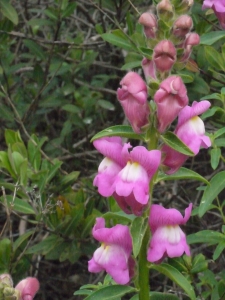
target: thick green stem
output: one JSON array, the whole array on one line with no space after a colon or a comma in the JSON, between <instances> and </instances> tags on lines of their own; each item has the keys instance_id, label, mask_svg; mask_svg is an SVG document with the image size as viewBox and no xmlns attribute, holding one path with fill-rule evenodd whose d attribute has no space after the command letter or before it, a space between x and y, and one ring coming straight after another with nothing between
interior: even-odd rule
<instances>
[{"instance_id":1,"label":"thick green stem","mask_svg":"<svg viewBox=\"0 0 225 300\"><path fill-rule=\"evenodd\" d=\"M150 285L149 284L149 271L147 257L147 249L150 237L150 231L149 226L147 226L142 243L142 244L139 255L139 271L138 269L139 275L139 286L140 290L139 295L139 300L149 300Z\"/></svg>"}]
</instances>

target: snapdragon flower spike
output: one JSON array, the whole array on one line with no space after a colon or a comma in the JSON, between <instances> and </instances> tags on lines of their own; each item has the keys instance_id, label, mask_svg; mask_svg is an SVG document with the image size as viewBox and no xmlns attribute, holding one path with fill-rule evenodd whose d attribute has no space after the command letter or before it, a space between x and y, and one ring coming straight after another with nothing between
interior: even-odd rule
<instances>
[{"instance_id":1,"label":"snapdragon flower spike","mask_svg":"<svg viewBox=\"0 0 225 300\"><path fill-rule=\"evenodd\" d=\"M170 71L176 60L176 49L173 43L169 40L162 40L156 45L153 51L153 60L158 71L163 72Z\"/></svg>"},{"instance_id":2,"label":"snapdragon flower spike","mask_svg":"<svg viewBox=\"0 0 225 300\"><path fill-rule=\"evenodd\" d=\"M187 244L186 237L184 233L179 226L186 223L190 217L192 208L192 203L185 209L185 216L183 217L179 211L175 209L167 209L159 205L153 204L151 207L149 219L149 223L152 235L147 255L147 260L153 263L160 263L166 256L171 258L175 257L179 257L186 253L186 255L190 255L190 250Z\"/></svg>"},{"instance_id":3,"label":"snapdragon flower spike","mask_svg":"<svg viewBox=\"0 0 225 300\"><path fill-rule=\"evenodd\" d=\"M175 130L175 134L187 145L195 155L197 155L201 147L206 148L211 147L211 142L209 137L205 135L205 128L204 123L198 116L206 111L211 105L209 101L206 100L199 102L194 101L191 107L187 106L179 113L178 118L178 122L177 126ZM166 172L167 174L171 174L177 171L183 164L188 158L188 156L178 152L165 144L162 148L163 157L165 154L162 164L170 168Z\"/></svg>"},{"instance_id":4,"label":"snapdragon flower spike","mask_svg":"<svg viewBox=\"0 0 225 300\"><path fill-rule=\"evenodd\" d=\"M114 191L113 195L117 201L120 207L127 213L132 213L136 215L141 215L148 202L149 198L149 184L153 176L157 170L159 166L161 158L161 151L155 150L148 151L145 147L141 146L134 147L129 153L128 149L132 148L129 143L125 143L123 148L122 153L123 158L127 163L125 167L119 172L115 179L113 186Z\"/></svg>"},{"instance_id":5,"label":"snapdragon flower spike","mask_svg":"<svg viewBox=\"0 0 225 300\"><path fill-rule=\"evenodd\" d=\"M164 80L160 85L159 90L155 93L154 97L154 101L156 102L157 107L158 129L160 133L164 132L168 126L172 123L177 116L181 109L185 107L188 103L188 99L187 92L186 88L182 80L179 76L175 76L173 75Z\"/></svg>"},{"instance_id":6,"label":"snapdragon flower spike","mask_svg":"<svg viewBox=\"0 0 225 300\"><path fill-rule=\"evenodd\" d=\"M150 112L147 100L148 95L147 94L147 87L145 82L140 76L140 75L134 72L128 72L125 76L120 82L121 86L117 91L117 96L124 110L124 112L131 125L133 129L136 133L140 133L143 126L149 123L148 117Z\"/></svg>"},{"instance_id":7,"label":"snapdragon flower spike","mask_svg":"<svg viewBox=\"0 0 225 300\"><path fill-rule=\"evenodd\" d=\"M101 242L101 247L96 250L92 258L88 263L88 268L89 272L97 273L104 270L113 278L116 283L123 285L127 284L130 280L130 279L134 274L134 266L135 264L133 259L131 256L132 246L132 242L131 237L128 226L118 224L111 228L105 228L105 220L102 218L96 218L96 223L93 228L92 233L94 238L100 242Z\"/></svg>"},{"instance_id":8,"label":"snapdragon flower spike","mask_svg":"<svg viewBox=\"0 0 225 300\"><path fill-rule=\"evenodd\" d=\"M202 9L210 8L213 9L213 10L219 21L222 28L225 29L225 0L204 0L203 4Z\"/></svg>"},{"instance_id":9,"label":"snapdragon flower spike","mask_svg":"<svg viewBox=\"0 0 225 300\"><path fill-rule=\"evenodd\" d=\"M24 279L17 284L15 288L15 290L21 291L20 292L20 296L19 300L33 300L36 294L39 289L39 282L36 278L32 277L26 277L28 278Z\"/></svg>"},{"instance_id":10,"label":"snapdragon flower spike","mask_svg":"<svg viewBox=\"0 0 225 300\"><path fill-rule=\"evenodd\" d=\"M99 152L105 156L104 160L100 164L98 170L98 174L94 177L93 185L98 187L98 191L102 196L107 197L111 196L114 192L112 186L117 175L125 165L127 163L123 160L122 153L123 143L121 137L105 137L95 140L93 143L95 147Z\"/></svg>"}]
</instances>

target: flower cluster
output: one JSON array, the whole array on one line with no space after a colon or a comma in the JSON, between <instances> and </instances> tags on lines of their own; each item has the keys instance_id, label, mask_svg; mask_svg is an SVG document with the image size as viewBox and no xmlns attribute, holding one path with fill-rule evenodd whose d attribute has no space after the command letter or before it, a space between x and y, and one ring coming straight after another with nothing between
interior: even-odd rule
<instances>
[{"instance_id":1,"label":"flower cluster","mask_svg":"<svg viewBox=\"0 0 225 300\"><path fill-rule=\"evenodd\" d=\"M39 289L39 283L37 279L33 277L26 277L28 278L21 280L13 289L13 282L11 276L8 274L3 274L1 275L0 276L0 293L1 299L5 299L26 300L33 300L36 294Z\"/></svg>"},{"instance_id":2,"label":"flower cluster","mask_svg":"<svg viewBox=\"0 0 225 300\"><path fill-rule=\"evenodd\" d=\"M174 133L193 153L193 155L197 155L201 147L206 148L210 147L211 141L205 133L205 126L199 115L205 112L210 106L210 101L193 102L190 107L186 87L181 77L171 72L184 66L190 58L193 46L199 43L199 35L191 31L193 26L192 18L187 13L193 1L187 0L181 1L176 11L172 0L162 0L156 5L157 16L149 12L143 13L139 19L139 23L143 25L146 42L154 50L151 59L143 57L142 66L145 77L146 83L138 73L131 71L124 76L117 91L117 97L123 108L125 114L135 133L145 135L147 144L151 139L156 140L167 131L171 124L177 119L177 123ZM149 150L142 146L132 147L130 143L124 143L120 137L102 137L94 141L94 146L104 157L98 168L98 172L94 179L93 184L97 187L100 194L105 197L113 196L120 208L127 214L133 214L138 217L143 215L148 216L150 230L152 235L148 245L146 256L148 261L154 263L159 263L166 257L178 257L184 254L190 255L190 250L187 244L186 237L180 226L185 224L190 217L192 209L192 203L186 208L184 217L174 208L167 209L157 204L152 204L151 194L157 173L159 169L168 174L176 172L189 157L165 144L151 146ZM96 250L88 266L89 272L99 272L103 270L110 274L115 281L120 284L127 284L135 272L135 262L132 256L132 237L128 226L118 224L110 228L105 228L105 220L98 217L92 232L94 238L101 243L101 247ZM166 20L170 28L170 38L164 39L163 29L159 26ZM147 100L150 95L152 99L151 106Z\"/></svg>"}]
</instances>

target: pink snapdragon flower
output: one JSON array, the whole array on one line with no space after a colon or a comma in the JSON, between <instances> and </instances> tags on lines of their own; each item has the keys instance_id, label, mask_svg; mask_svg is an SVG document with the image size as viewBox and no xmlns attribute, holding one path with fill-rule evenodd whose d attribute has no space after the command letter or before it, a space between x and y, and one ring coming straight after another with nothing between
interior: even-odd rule
<instances>
[{"instance_id":1,"label":"pink snapdragon flower","mask_svg":"<svg viewBox=\"0 0 225 300\"><path fill-rule=\"evenodd\" d=\"M191 107L187 106L179 113L178 118L178 123L175 132L179 139L183 141L183 143L187 145L195 155L197 155L201 147L206 148L211 147L211 142L209 137L205 135L205 128L204 123L198 116L206 111L211 105L209 101L205 100L204 101L198 102L194 101ZM165 144L162 148L162 152L164 153L165 157L161 163L170 169L165 173L171 174L177 171L183 164L188 158L188 156L178 152Z\"/></svg>"},{"instance_id":2,"label":"pink snapdragon flower","mask_svg":"<svg viewBox=\"0 0 225 300\"><path fill-rule=\"evenodd\" d=\"M182 15L176 19L173 25L173 29L172 32L174 36L181 38L185 38L186 34L190 31L193 25L193 22L191 17L187 15Z\"/></svg>"},{"instance_id":3,"label":"pink snapdragon flower","mask_svg":"<svg viewBox=\"0 0 225 300\"><path fill-rule=\"evenodd\" d=\"M157 70L163 72L170 71L176 61L176 49L173 43L169 40L161 40L155 47L153 53L153 60L155 64Z\"/></svg>"},{"instance_id":4,"label":"pink snapdragon flower","mask_svg":"<svg viewBox=\"0 0 225 300\"><path fill-rule=\"evenodd\" d=\"M96 250L92 258L88 263L88 268L89 272L97 273L105 270L113 278L116 283L123 285L127 284L130 280L130 279L134 274L134 268L135 262L131 256L132 246L132 242L128 226L122 225L119 224L111 228L105 228L105 220L102 218L96 218L96 223L93 228L92 233L94 238L100 242L101 242L101 247Z\"/></svg>"},{"instance_id":5,"label":"pink snapdragon flower","mask_svg":"<svg viewBox=\"0 0 225 300\"><path fill-rule=\"evenodd\" d=\"M125 76L120 83L122 87L117 89L117 96L124 110L124 112L131 125L133 129L136 133L140 133L143 126L149 123L148 117L150 112L147 100L148 95L147 92L147 87L145 82L140 76L140 75L134 72L128 72Z\"/></svg>"},{"instance_id":6,"label":"pink snapdragon flower","mask_svg":"<svg viewBox=\"0 0 225 300\"><path fill-rule=\"evenodd\" d=\"M184 62L188 60L192 52L192 48L200 43L200 38L198 34L194 32L192 32L187 34L184 43L182 45L183 49L184 47L184 52L181 58L181 62Z\"/></svg>"},{"instance_id":7,"label":"pink snapdragon flower","mask_svg":"<svg viewBox=\"0 0 225 300\"><path fill-rule=\"evenodd\" d=\"M161 82L159 90L155 93L154 98L155 103L156 101L157 109L158 127L158 131L161 133L165 131L167 127L171 124L183 107L184 108L188 103L187 91L185 86L182 80L179 76L175 76L173 75Z\"/></svg>"},{"instance_id":8,"label":"pink snapdragon flower","mask_svg":"<svg viewBox=\"0 0 225 300\"><path fill-rule=\"evenodd\" d=\"M21 296L20 296L19 300L33 300L39 288L39 282L36 278L32 277L27 277L27 278L22 280L16 285L15 290L21 291L20 292Z\"/></svg>"},{"instance_id":9,"label":"pink snapdragon flower","mask_svg":"<svg viewBox=\"0 0 225 300\"><path fill-rule=\"evenodd\" d=\"M151 207L149 219L149 223L152 235L147 255L147 260L156 263L160 263L166 256L171 258L175 257L179 257L186 253L186 255L190 255L190 250L187 244L186 237L184 233L179 226L186 223L190 217L192 208L192 203L185 209L185 216L183 217L179 211L175 209L167 209L159 205L153 204Z\"/></svg>"},{"instance_id":10,"label":"pink snapdragon flower","mask_svg":"<svg viewBox=\"0 0 225 300\"><path fill-rule=\"evenodd\" d=\"M122 157L122 153L123 143L121 137L105 137L95 140L93 143L95 147L99 152L105 156L104 160L100 164L98 170L98 174L94 177L93 185L98 187L98 191L102 196L107 197L111 196L114 192L112 186L117 175L122 169L126 163Z\"/></svg>"},{"instance_id":11,"label":"pink snapdragon flower","mask_svg":"<svg viewBox=\"0 0 225 300\"><path fill-rule=\"evenodd\" d=\"M150 79L156 79L156 74L155 65L153 61L146 58L145 57L142 61L142 68L145 75L146 81L148 81Z\"/></svg>"},{"instance_id":12,"label":"pink snapdragon flower","mask_svg":"<svg viewBox=\"0 0 225 300\"><path fill-rule=\"evenodd\" d=\"M154 150L148 151L145 147L141 146L134 147L132 151L128 151L132 146L128 143L124 145L122 152L123 159L127 162L125 167L119 172L115 179L113 186L114 191L113 195L117 201L120 207L127 213L133 213L136 215L141 215L143 210L147 204L149 199L149 184L153 176L157 170L159 166L161 158L161 152L158 150Z\"/></svg>"},{"instance_id":13,"label":"pink snapdragon flower","mask_svg":"<svg viewBox=\"0 0 225 300\"><path fill-rule=\"evenodd\" d=\"M220 23L222 28L225 29L225 0L204 0L203 4L202 9L210 8L213 9L214 12L218 19Z\"/></svg>"}]
</instances>

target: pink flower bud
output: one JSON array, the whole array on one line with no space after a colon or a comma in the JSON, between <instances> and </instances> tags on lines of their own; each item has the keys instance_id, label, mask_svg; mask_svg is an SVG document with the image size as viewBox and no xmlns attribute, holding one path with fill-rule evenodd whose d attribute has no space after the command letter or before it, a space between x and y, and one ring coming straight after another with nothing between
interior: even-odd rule
<instances>
[{"instance_id":1,"label":"pink flower bud","mask_svg":"<svg viewBox=\"0 0 225 300\"><path fill-rule=\"evenodd\" d=\"M191 54L193 46L198 45L200 41L200 38L198 34L196 33L188 33L186 36L186 38L183 45L184 49L184 53L182 58L181 60L182 62L187 61Z\"/></svg>"},{"instance_id":2,"label":"pink flower bud","mask_svg":"<svg viewBox=\"0 0 225 300\"><path fill-rule=\"evenodd\" d=\"M203 4L202 9L210 8L213 9L213 10L219 21L222 28L225 29L225 1L223 0L204 0Z\"/></svg>"},{"instance_id":3,"label":"pink flower bud","mask_svg":"<svg viewBox=\"0 0 225 300\"><path fill-rule=\"evenodd\" d=\"M12 287L13 286L13 282L11 276L8 274L1 274L0 277L0 283L1 283L9 287Z\"/></svg>"},{"instance_id":4,"label":"pink flower bud","mask_svg":"<svg viewBox=\"0 0 225 300\"><path fill-rule=\"evenodd\" d=\"M173 7L170 1L168 0L162 0L161 3L160 1L156 7L159 19L160 18L165 18L163 19L170 17L174 16L173 15Z\"/></svg>"},{"instance_id":5,"label":"pink flower bud","mask_svg":"<svg viewBox=\"0 0 225 300\"><path fill-rule=\"evenodd\" d=\"M21 296L19 300L33 300L33 299L39 288L39 283L37 279L33 277L27 277L27 278L21 281L16 285L15 289L21 292Z\"/></svg>"},{"instance_id":6,"label":"pink flower bud","mask_svg":"<svg viewBox=\"0 0 225 300\"><path fill-rule=\"evenodd\" d=\"M154 65L153 61L146 58L145 57L142 61L142 68L144 72L146 80L150 79L148 78L156 79L155 69L155 65Z\"/></svg>"},{"instance_id":7,"label":"pink flower bud","mask_svg":"<svg viewBox=\"0 0 225 300\"><path fill-rule=\"evenodd\" d=\"M172 67L176 60L176 50L172 42L168 40L163 40L157 44L154 49L153 56L153 60L155 64L157 70L162 71L160 72L170 71Z\"/></svg>"},{"instance_id":8,"label":"pink flower bud","mask_svg":"<svg viewBox=\"0 0 225 300\"><path fill-rule=\"evenodd\" d=\"M142 78L137 73L133 72L128 72L125 76L120 83L122 87L117 89L117 96L124 110L124 112L130 123L133 129L136 133L140 133L143 126L148 124L148 117L150 112L147 100L147 88L146 84Z\"/></svg>"},{"instance_id":9,"label":"pink flower bud","mask_svg":"<svg viewBox=\"0 0 225 300\"><path fill-rule=\"evenodd\" d=\"M183 108L188 104L187 90L182 80L179 76L170 76L161 83L159 90L155 93L154 97L154 101L156 102L157 107L158 127L158 131L162 133L173 121L181 110Z\"/></svg>"},{"instance_id":10,"label":"pink flower bud","mask_svg":"<svg viewBox=\"0 0 225 300\"><path fill-rule=\"evenodd\" d=\"M138 22L142 25L144 26L144 32L147 38L155 38L158 25L157 24L157 19L155 15L151 13L147 12L144 12L140 17Z\"/></svg>"},{"instance_id":11,"label":"pink flower bud","mask_svg":"<svg viewBox=\"0 0 225 300\"><path fill-rule=\"evenodd\" d=\"M193 25L192 18L190 16L186 15L182 15L174 22L173 27L173 31L174 36L182 38L184 38L186 35L191 29Z\"/></svg>"}]
</instances>

